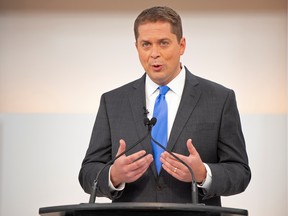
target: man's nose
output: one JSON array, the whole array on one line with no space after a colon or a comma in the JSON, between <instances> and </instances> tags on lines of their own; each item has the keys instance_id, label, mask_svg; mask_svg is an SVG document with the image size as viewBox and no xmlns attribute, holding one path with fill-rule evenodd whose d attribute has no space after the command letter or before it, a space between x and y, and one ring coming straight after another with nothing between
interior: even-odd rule
<instances>
[{"instance_id":1,"label":"man's nose","mask_svg":"<svg viewBox=\"0 0 288 216\"><path fill-rule=\"evenodd\" d=\"M158 58L160 56L159 47L157 46L153 46L151 50L151 57L154 58Z\"/></svg>"}]
</instances>

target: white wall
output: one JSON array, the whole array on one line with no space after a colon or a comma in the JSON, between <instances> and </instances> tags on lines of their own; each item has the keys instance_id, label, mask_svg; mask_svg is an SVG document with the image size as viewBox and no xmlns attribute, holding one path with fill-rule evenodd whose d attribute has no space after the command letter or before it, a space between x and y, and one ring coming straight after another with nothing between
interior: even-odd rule
<instances>
[{"instance_id":1,"label":"white wall","mask_svg":"<svg viewBox=\"0 0 288 216\"><path fill-rule=\"evenodd\" d=\"M77 177L83 157L87 147L99 102L102 93L141 76L143 71L138 61L137 53L134 46L133 21L140 11L144 8L164 1L146 1L135 5L128 0L112 4L107 1L86 1L83 5L71 0L59 5L56 0L49 3L40 3L33 0L27 0L25 4L14 4L5 0L0 5L0 216L16 216L22 212L26 215L37 215L39 207L87 202L89 197L80 188ZM251 216L287 215L287 64L287 19L286 0L272 0L231 3L224 0L217 0L207 4L208 1L179 1L166 1L182 15L184 30L188 45L183 61L193 73L215 81L235 89L252 171L252 181L244 193L235 196L223 198L223 206L248 209ZM102 203L109 200L99 199Z\"/></svg>"}]
</instances>

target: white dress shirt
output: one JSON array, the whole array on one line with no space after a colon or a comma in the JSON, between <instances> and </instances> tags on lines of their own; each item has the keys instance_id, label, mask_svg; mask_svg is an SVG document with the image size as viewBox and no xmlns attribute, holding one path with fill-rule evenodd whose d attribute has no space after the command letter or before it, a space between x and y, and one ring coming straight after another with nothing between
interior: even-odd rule
<instances>
[{"instance_id":1,"label":"white dress shirt","mask_svg":"<svg viewBox=\"0 0 288 216\"><path fill-rule=\"evenodd\" d=\"M171 89L166 93L165 98L167 102L168 110L168 135L167 140L168 140L177 112L179 106L183 91L185 82L185 69L182 68L181 72L169 83L166 85ZM146 76L145 92L146 98L146 107L149 112L147 116L150 120L153 116L153 113L155 101L157 97L159 94L159 88L158 90L159 85L155 83L151 80L149 76Z\"/></svg>"}]
</instances>

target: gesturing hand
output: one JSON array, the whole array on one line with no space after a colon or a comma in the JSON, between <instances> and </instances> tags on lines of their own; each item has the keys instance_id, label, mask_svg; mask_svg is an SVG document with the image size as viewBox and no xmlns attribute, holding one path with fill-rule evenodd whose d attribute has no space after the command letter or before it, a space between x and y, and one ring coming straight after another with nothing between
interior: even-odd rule
<instances>
[{"instance_id":1,"label":"gesturing hand","mask_svg":"<svg viewBox=\"0 0 288 216\"><path fill-rule=\"evenodd\" d=\"M193 145L191 139L187 139L187 148L190 154L187 156L175 153L174 154L182 160L189 166L190 166L194 173L197 182L201 182L205 179L206 175L206 170L205 166L200 157L197 151ZM188 169L185 165L178 161L171 155L167 152L163 152L161 156L160 161L163 163L162 168L163 168L171 175L181 181L186 182L190 182L192 181L192 177Z\"/></svg>"},{"instance_id":2,"label":"gesturing hand","mask_svg":"<svg viewBox=\"0 0 288 216\"><path fill-rule=\"evenodd\" d=\"M112 183L115 187L122 183L128 183L136 181L139 178L145 173L147 169L150 165L153 160L153 156L150 154L146 155L146 151L142 150L128 156L124 155L117 159L111 167L110 176ZM121 139L119 142L120 145L116 156L122 153L126 149L126 145L125 141Z\"/></svg>"}]
</instances>

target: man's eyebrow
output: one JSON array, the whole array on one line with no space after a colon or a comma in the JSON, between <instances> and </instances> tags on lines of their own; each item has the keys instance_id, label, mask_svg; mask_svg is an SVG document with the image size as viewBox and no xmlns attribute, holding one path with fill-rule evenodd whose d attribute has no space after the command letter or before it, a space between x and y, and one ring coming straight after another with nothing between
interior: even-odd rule
<instances>
[{"instance_id":1,"label":"man's eyebrow","mask_svg":"<svg viewBox=\"0 0 288 216\"><path fill-rule=\"evenodd\" d=\"M138 42L151 42L148 40L143 39Z\"/></svg>"},{"instance_id":2,"label":"man's eyebrow","mask_svg":"<svg viewBox=\"0 0 288 216\"><path fill-rule=\"evenodd\" d=\"M171 39L164 37L166 38L161 38L157 40L157 42L164 41L165 40L170 41ZM138 42L146 42L150 43L152 41L149 40L143 39Z\"/></svg>"}]
</instances>

